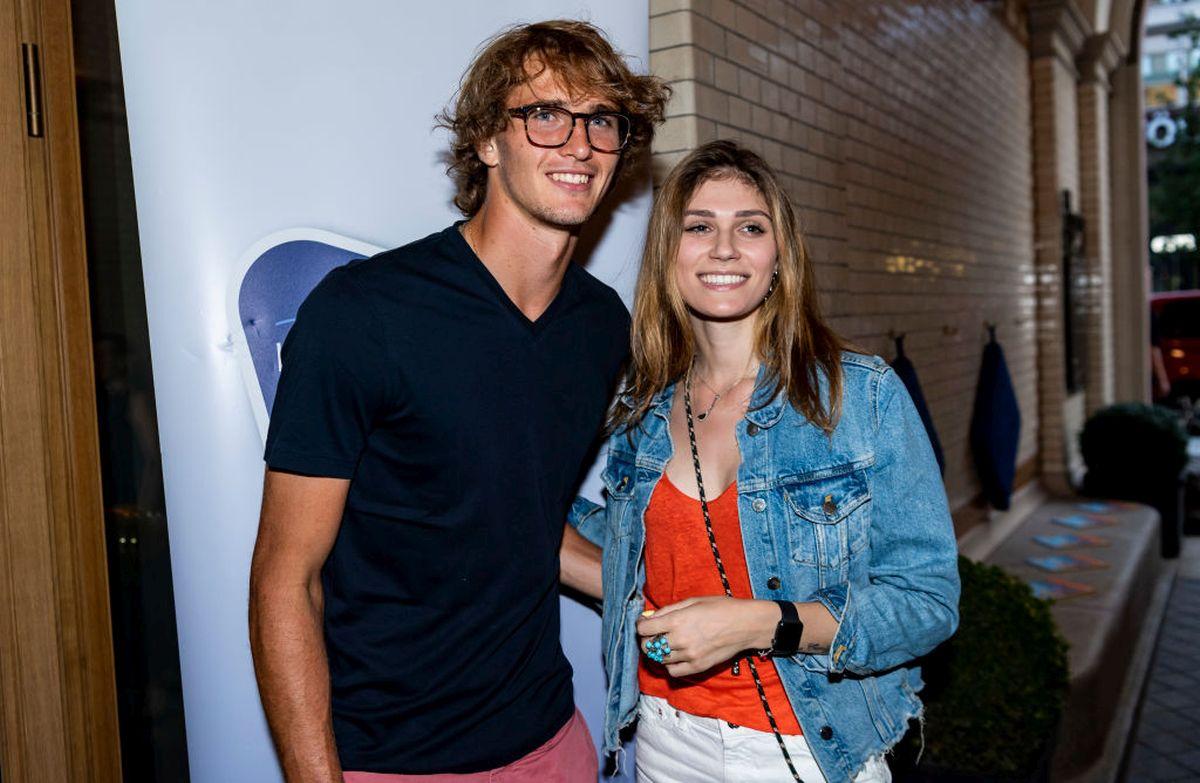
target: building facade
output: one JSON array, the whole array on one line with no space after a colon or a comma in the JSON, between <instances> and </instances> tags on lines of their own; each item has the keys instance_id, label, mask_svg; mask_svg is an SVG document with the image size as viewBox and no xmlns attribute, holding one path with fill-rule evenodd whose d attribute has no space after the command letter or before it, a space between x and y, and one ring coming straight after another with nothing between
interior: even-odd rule
<instances>
[{"instance_id":1,"label":"building facade","mask_svg":"<svg viewBox=\"0 0 1200 783\"><path fill-rule=\"evenodd\" d=\"M946 455L946 487L962 533L985 517L970 453L969 428L980 357L992 325L1004 350L1022 414L1017 481L1064 493L1080 478L1077 433L1089 413L1119 399L1146 399L1145 244L1139 68L1130 48L1138 33L1134 4L1037 0L1033 2L837 3L808 0L654 0L651 4L651 69L670 80L676 92L654 156L660 173L697 144L719 137L744 141L779 170L802 215L825 310L844 337L891 360L898 334L917 369Z\"/></svg>"}]
</instances>

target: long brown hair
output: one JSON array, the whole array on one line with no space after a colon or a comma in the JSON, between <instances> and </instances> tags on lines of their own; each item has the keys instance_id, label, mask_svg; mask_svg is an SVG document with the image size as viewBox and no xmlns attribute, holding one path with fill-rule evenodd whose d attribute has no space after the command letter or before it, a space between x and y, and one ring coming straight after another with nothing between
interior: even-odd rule
<instances>
[{"instance_id":1,"label":"long brown hair","mask_svg":"<svg viewBox=\"0 0 1200 783\"><path fill-rule=\"evenodd\" d=\"M630 136L622 154L620 171L629 170L630 159L644 153L650 146L656 125L662 122L670 90L658 76L635 74L599 29L590 23L573 20L553 20L510 27L484 43L462 79L453 108L448 108L437 116L437 123L452 133L449 172L457 188L454 203L466 217L473 216L483 204L486 194L488 169L475 153L479 144L503 130L511 120L504 105L511 90L534 79L549 68L572 94L595 93L616 103L618 109L631 118Z\"/></svg>"},{"instance_id":2,"label":"long brown hair","mask_svg":"<svg viewBox=\"0 0 1200 783\"><path fill-rule=\"evenodd\" d=\"M771 400L783 389L792 405L829 434L833 431L841 414L842 378L840 352L849 346L823 321L814 282L813 268L802 241L793 208L774 173L757 154L731 141L719 140L698 147L676 165L665 180L654 203L634 299L630 361L625 380L625 404L615 404L610 419L611 430L622 430L639 423L647 413L655 396L688 370L696 349L687 308L676 284L675 269L685 209L696 191L708 180L731 177L740 179L756 188L768 205L778 250L775 286L757 312L755 350L768 369L767 378L773 389ZM829 406L821 401L819 374L827 377Z\"/></svg>"}]
</instances>

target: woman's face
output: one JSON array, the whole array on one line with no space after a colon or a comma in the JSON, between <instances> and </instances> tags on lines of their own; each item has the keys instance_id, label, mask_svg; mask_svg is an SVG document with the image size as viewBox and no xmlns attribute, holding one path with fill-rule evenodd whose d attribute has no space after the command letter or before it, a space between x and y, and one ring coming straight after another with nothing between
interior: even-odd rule
<instances>
[{"instance_id":1,"label":"woman's face","mask_svg":"<svg viewBox=\"0 0 1200 783\"><path fill-rule=\"evenodd\" d=\"M682 223L682 233L675 268L676 282L685 303L699 317L715 320L738 320L753 314L762 303L770 286L777 259L776 239L767 204L757 188L736 177L707 180L698 188L685 208Z\"/></svg>"}]
</instances>

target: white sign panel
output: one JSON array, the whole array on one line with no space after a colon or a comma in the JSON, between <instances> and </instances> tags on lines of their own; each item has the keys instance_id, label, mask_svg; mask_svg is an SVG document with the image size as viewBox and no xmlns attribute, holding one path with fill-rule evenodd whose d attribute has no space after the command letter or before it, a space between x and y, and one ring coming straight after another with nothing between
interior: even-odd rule
<instances>
[{"instance_id":1,"label":"white sign panel","mask_svg":"<svg viewBox=\"0 0 1200 783\"><path fill-rule=\"evenodd\" d=\"M338 252L364 255L425 236L457 219L443 157L448 139L432 127L479 43L510 23L560 17L585 18L601 26L641 71L647 67L648 11L646 0L618 3L537 1L420 3L368 0L349 2L116 0L167 500L191 777L196 783L281 779L256 691L247 633L248 574L261 493L263 429L268 409L255 349L272 343L273 330L286 329L286 302L241 301L242 285L253 272L256 292L270 291L267 252L282 245L332 264ZM648 215L649 190L642 186L615 203L592 247L587 268L629 299ZM576 670L576 699L599 740L603 699L598 617L588 609L564 601L563 644ZM584 487L595 496L594 476Z\"/></svg>"}]
</instances>

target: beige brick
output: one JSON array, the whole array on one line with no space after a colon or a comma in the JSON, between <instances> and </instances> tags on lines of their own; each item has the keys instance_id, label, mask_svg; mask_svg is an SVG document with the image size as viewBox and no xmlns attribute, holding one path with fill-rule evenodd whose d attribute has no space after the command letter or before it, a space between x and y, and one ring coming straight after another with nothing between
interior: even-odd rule
<instances>
[{"instance_id":1,"label":"beige brick","mask_svg":"<svg viewBox=\"0 0 1200 783\"><path fill-rule=\"evenodd\" d=\"M780 84L788 84L790 73L794 66L778 54L772 53L768 53L768 69L770 78L774 81Z\"/></svg>"},{"instance_id":2,"label":"beige brick","mask_svg":"<svg viewBox=\"0 0 1200 783\"><path fill-rule=\"evenodd\" d=\"M773 112L779 112L782 107L780 91L779 86L770 81L763 81L761 84L761 93L760 100L763 106Z\"/></svg>"},{"instance_id":3,"label":"beige brick","mask_svg":"<svg viewBox=\"0 0 1200 783\"><path fill-rule=\"evenodd\" d=\"M724 29L706 17L693 14L692 18L694 41L696 45L715 55L723 55L726 50L726 34Z\"/></svg>"},{"instance_id":4,"label":"beige brick","mask_svg":"<svg viewBox=\"0 0 1200 783\"><path fill-rule=\"evenodd\" d=\"M739 71L738 67L727 60L718 58L714 62L715 84L717 88L730 93L736 93L738 89Z\"/></svg>"},{"instance_id":5,"label":"beige brick","mask_svg":"<svg viewBox=\"0 0 1200 783\"><path fill-rule=\"evenodd\" d=\"M674 81L697 78L696 56L699 51L692 46L682 45L650 52L650 70L656 75L668 81Z\"/></svg>"},{"instance_id":6,"label":"beige brick","mask_svg":"<svg viewBox=\"0 0 1200 783\"><path fill-rule=\"evenodd\" d=\"M692 80L686 81L675 82L671 84L672 96L668 104L666 113L669 118L683 115L696 115L696 83Z\"/></svg>"},{"instance_id":7,"label":"beige brick","mask_svg":"<svg viewBox=\"0 0 1200 783\"><path fill-rule=\"evenodd\" d=\"M752 103L759 103L761 99L760 87L761 79L749 71L744 70L739 73L738 96Z\"/></svg>"},{"instance_id":8,"label":"beige brick","mask_svg":"<svg viewBox=\"0 0 1200 783\"><path fill-rule=\"evenodd\" d=\"M751 104L740 97L730 96L728 100L729 112L729 123L734 126L745 129L749 129L752 123L751 110Z\"/></svg>"},{"instance_id":9,"label":"beige brick","mask_svg":"<svg viewBox=\"0 0 1200 783\"><path fill-rule=\"evenodd\" d=\"M729 119L729 95L707 85L697 84L695 88L696 92L696 113L701 117L711 119L719 123L727 123Z\"/></svg>"},{"instance_id":10,"label":"beige brick","mask_svg":"<svg viewBox=\"0 0 1200 783\"><path fill-rule=\"evenodd\" d=\"M714 0L709 6L709 18L727 30L732 30L737 29L738 5L732 0Z\"/></svg>"},{"instance_id":11,"label":"beige brick","mask_svg":"<svg viewBox=\"0 0 1200 783\"><path fill-rule=\"evenodd\" d=\"M664 122L654 136L654 153L670 153L674 151L695 149L705 142L709 142L716 138L716 124L711 120L696 119L691 116L673 116Z\"/></svg>"},{"instance_id":12,"label":"beige brick","mask_svg":"<svg viewBox=\"0 0 1200 783\"><path fill-rule=\"evenodd\" d=\"M772 113L764 107L757 105L751 105L751 127L757 133L765 136L770 134Z\"/></svg>"},{"instance_id":13,"label":"beige brick","mask_svg":"<svg viewBox=\"0 0 1200 783\"><path fill-rule=\"evenodd\" d=\"M657 152L657 140L655 146L656 150L651 161L651 174L654 185L656 188L661 185L670 171L678 161L683 159L687 154L687 150L681 150L669 152Z\"/></svg>"},{"instance_id":14,"label":"beige brick","mask_svg":"<svg viewBox=\"0 0 1200 783\"><path fill-rule=\"evenodd\" d=\"M756 41L760 40L759 31L759 18L755 12L748 7L744 6L737 6L735 14L735 23L731 29L743 37L749 40Z\"/></svg>"},{"instance_id":15,"label":"beige brick","mask_svg":"<svg viewBox=\"0 0 1200 783\"><path fill-rule=\"evenodd\" d=\"M651 18L649 28L649 39L651 51L693 43L693 37L691 23L691 14L686 11L678 11Z\"/></svg>"},{"instance_id":16,"label":"beige brick","mask_svg":"<svg viewBox=\"0 0 1200 783\"><path fill-rule=\"evenodd\" d=\"M652 17L675 11L692 9L695 0L650 0L649 11L649 15Z\"/></svg>"},{"instance_id":17,"label":"beige brick","mask_svg":"<svg viewBox=\"0 0 1200 783\"><path fill-rule=\"evenodd\" d=\"M697 146L699 136L698 123L692 116L668 118L659 128L655 134L654 147L656 152L674 151L691 149Z\"/></svg>"}]
</instances>

